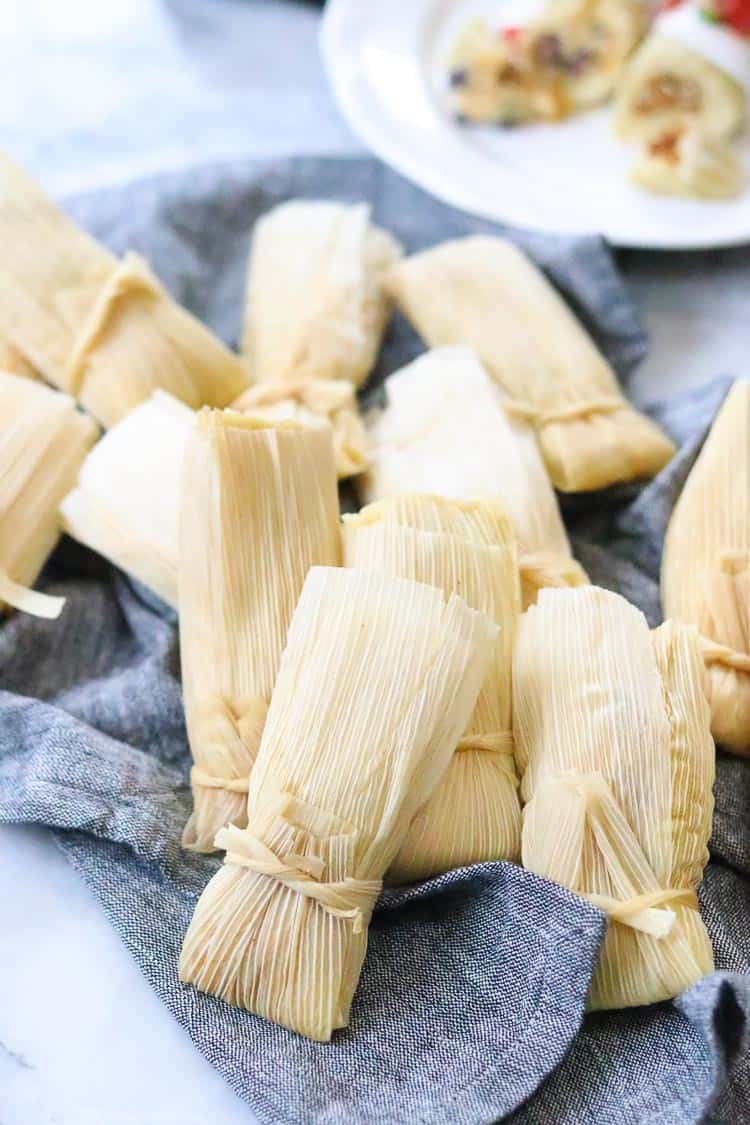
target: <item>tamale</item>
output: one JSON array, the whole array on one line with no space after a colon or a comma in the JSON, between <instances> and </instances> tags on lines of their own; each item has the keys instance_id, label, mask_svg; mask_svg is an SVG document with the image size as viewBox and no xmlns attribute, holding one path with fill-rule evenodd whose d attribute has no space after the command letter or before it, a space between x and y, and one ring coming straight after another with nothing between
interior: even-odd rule
<instances>
[{"instance_id":1,"label":"tamale","mask_svg":"<svg viewBox=\"0 0 750 1125\"><path fill-rule=\"evenodd\" d=\"M438 787L416 817L388 874L390 882L414 882L460 866L492 859L517 860L520 854L520 807L511 728L511 672L513 640L520 611L520 593L515 538L510 522L499 510L488 505L475 505L476 521L494 525L495 546L456 535L420 530L409 524L407 510L396 501L375 504L356 515L344 517L344 562L347 567L376 570L436 586L447 596L457 592L471 606L499 624L499 631L493 660L470 721ZM457 526L471 514L448 501L436 502L430 498L406 497L409 507L419 512L416 523L429 522L437 512L454 511Z\"/></svg>"},{"instance_id":2,"label":"tamale","mask_svg":"<svg viewBox=\"0 0 750 1125\"><path fill-rule=\"evenodd\" d=\"M585 491L656 474L673 455L674 445L654 423L636 411L623 396L614 371L555 290L520 250L502 238L474 236L445 243L400 262L387 273L384 284L429 347L460 345L473 348L491 376L510 398L509 407L533 424L552 484L564 492Z\"/></svg>"},{"instance_id":3,"label":"tamale","mask_svg":"<svg viewBox=\"0 0 750 1125\"><path fill-rule=\"evenodd\" d=\"M74 225L40 190L32 179L0 153L0 241L3 247L3 269L0 278L0 331L47 380L73 396L106 427L110 427L160 387L195 409L203 404L223 406L232 401L249 382L246 367L199 322L170 298L144 261L130 252L120 261Z\"/></svg>"},{"instance_id":4,"label":"tamale","mask_svg":"<svg viewBox=\"0 0 750 1125\"><path fill-rule=\"evenodd\" d=\"M335 1028L346 1026L366 949L368 922L384 877L415 814L437 784L466 725L491 659L497 626L454 595L448 600L435 588L375 572L315 567L308 576L292 621L248 793L248 829L230 828L219 832L216 843L226 849L225 865L211 880L198 903L184 942L180 964L180 979L314 1039L327 1041Z\"/></svg>"},{"instance_id":5,"label":"tamale","mask_svg":"<svg viewBox=\"0 0 750 1125\"><path fill-rule=\"evenodd\" d=\"M340 558L338 493L330 431L325 428L307 428L291 422L272 426L230 411L209 411L201 411L188 441L183 462L180 510L179 606L183 686L188 733L194 765L191 775L194 809L183 834L183 846L199 851L213 851L215 833L227 823L246 824L247 782L259 743L289 623L309 568L315 564L338 565Z\"/></svg>"},{"instance_id":6,"label":"tamale","mask_svg":"<svg viewBox=\"0 0 750 1125\"><path fill-rule=\"evenodd\" d=\"M177 607L178 536L180 479L183 456L196 416L195 412L164 391L155 391L149 399L139 405L102 437L81 466L76 485L59 506L65 532L73 538L97 552L147 586L170 605Z\"/></svg>"},{"instance_id":7,"label":"tamale","mask_svg":"<svg viewBox=\"0 0 750 1125\"><path fill-rule=\"evenodd\" d=\"M401 247L388 233L370 223L370 208L364 204L351 206L330 202L297 200L278 206L262 218L254 227L248 273L246 311L242 347L257 380L345 379L358 386L364 382L374 364L391 305L381 286L382 275L400 257Z\"/></svg>"},{"instance_id":8,"label":"tamale","mask_svg":"<svg viewBox=\"0 0 750 1125\"><path fill-rule=\"evenodd\" d=\"M298 381L263 382L248 389L232 405L232 409L267 421L294 420L307 425L329 424L331 428L338 478L343 479L362 473L368 465L366 432L358 411L354 385L347 380L317 379L302 379Z\"/></svg>"},{"instance_id":9,"label":"tamale","mask_svg":"<svg viewBox=\"0 0 750 1125\"><path fill-rule=\"evenodd\" d=\"M371 466L356 483L364 501L421 492L461 499L496 502L509 514L518 540L524 605L531 604L540 586L585 584L586 575L573 558L556 499L537 447L533 431L525 420L507 413L502 397L471 350L461 348L440 348L421 357L385 380L387 404L367 417L371 447ZM427 526L424 530L451 530Z\"/></svg>"},{"instance_id":10,"label":"tamale","mask_svg":"<svg viewBox=\"0 0 750 1125\"><path fill-rule=\"evenodd\" d=\"M98 432L93 421L78 411L72 398L19 375L0 373L0 607L5 604L42 617L58 617L65 599L45 595L30 590L60 536L58 503L74 481L80 465Z\"/></svg>"},{"instance_id":11,"label":"tamale","mask_svg":"<svg viewBox=\"0 0 750 1125\"><path fill-rule=\"evenodd\" d=\"M708 437L677 502L666 534L661 575L662 602L666 616L696 625L702 636L713 730L715 740L736 753L750 756L750 379L735 382L715 420Z\"/></svg>"},{"instance_id":12,"label":"tamale","mask_svg":"<svg viewBox=\"0 0 750 1125\"><path fill-rule=\"evenodd\" d=\"M40 379L40 375L33 366L10 340L0 335L0 371L23 376L32 379Z\"/></svg>"},{"instance_id":13,"label":"tamale","mask_svg":"<svg viewBox=\"0 0 750 1125\"><path fill-rule=\"evenodd\" d=\"M696 892L706 861L713 805L714 754L698 636L694 628L668 622L652 635L642 614L618 595L592 587L579 590L545 590L520 623L513 667L514 738L524 804L521 859L528 869L562 884L607 912L610 923L588 996L590 1009L618 1008L653 1003L674 997L713 969L712 947L698 910Z\"/></svg>"}]
</instances>

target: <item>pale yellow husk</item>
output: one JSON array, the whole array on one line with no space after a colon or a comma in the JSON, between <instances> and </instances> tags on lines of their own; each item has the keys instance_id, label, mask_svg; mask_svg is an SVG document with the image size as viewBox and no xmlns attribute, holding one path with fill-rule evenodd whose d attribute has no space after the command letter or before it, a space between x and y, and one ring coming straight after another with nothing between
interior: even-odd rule
<instances>
[{"instance_id":1,"label":"pale yellow husk","mask_svg":"<svg viewBox=\"0 0 750 1125\"><path fill-rule=\"evenodd\" d=\"M578 585L588 581L583 570L573 559L557 501L541 459L531 427L523 419L507 413L502 397L471 350L461 348L441 348L428 353L385 380L387 405L366 418L371 444L369 471L356 482L364 501L422 492L458 499L494 502L511 517L519 547L524 606L532 603L541 585ZM485 527L483 542L497 542L491 529ZM423 530L451 530L445 527L427 527Z\"/></svg>"},{"instance_id":2,"label":"pale yellow husk","mask_svg":"<svg viewBox=\"0 0 750 1125\"><path fill-rule=\"evenodd\" d=\"M662 603L666 615L696 625L704 639L713 734L717 741L737 754L750 755L750 380L738 380L733 386L715 420L705 444L689 476L674 511L666 535L661 574Z\"/></svg>"},{"instance_id":3,"label":"pale yellow husk","mask_svg":"<svg viewBox=\"0 0 750 1125\"><path fill-rule=\"evenodd\" d=\"M491 658L497 626L455 596L447 601L438 589L378 573L315 567L309 574L293 618L248 793L248 829L222 831L217 841L227 850L226 863L204 890L187 933L180 961L180 979L316 1040L328 1040L335 1028L346 1026L366 949L368 923L384 873L392 861L415 814L437 784L468 721Z\"/></svg>"},{"instance_id":4,"label":"pale yellow husk","mask_svg":"<svg viewBox=\"0 0 750 1125\"><path fill-rule=\"evenodd\" d=\"M262 382L244 392L232 405L232 409L270 422L293 420L308 425L327 425L331 427L337 473L341 480L364 472L368 463L366 431L358 410L354 385L347 380L317 379L303 379L296 382L272 381Z\"/></svg>"},{"instance_id":5,"label":"pale yellow husk","mask_svg":"<svg viewBox=\"0 0 750 1125\"><path fill-rule=\"evenodd\" d=\"M514 736L524 802L522 856L525 867L586 897L608 914L610 923L590 989L589 1008L598 1009L650 1004L676 996L713 969L712 951L695 895L706 862L713 806L714 750L704 689L704 670L695 629L669 621L652 635L642 614L618 595L591 587L572 591L542 591L537 605L522 618L514 659Z\"/></svg>"},{"instance_id":6,"label":"pale yellow husk","mask_svg":"<svg viewBox=\"0 0 750 1125\"><path fill-rule=\"evenodd\" d=\"M510 407L534 426L547 470L555 487L566 492L586 491L637 478L653 476L673 457L674 445L655 424L634 409L623 396L612 368L552 286L519 249L501 237L473 236L443 244L398 263L386 276L385 285L430 348L460 345L474 349L487 370L510 399Z\"/></svg>"},{"instance_id":7,"label":"pale yellow husk","mask_svg":"<svg viewBox=\"0 0 750 1125\"><path fill-rule=\"evenodd\" d=\"M23 376L38 381L41 377L34 367L11 341L0 334L0 371Z\"/></svg>"},{"instance_id":8,"label":"pale yellow husk","mask_svg":"<svg viewBox=\"0 0 750 1125\"><path fill-rule=\"evenodd\" d=\"M737 81L707 59L665 34L657 33L648 37L629 62L616 96L614 117L617 134L626 140L641 139L688 124L693 124L718 137L729 138L741 130L747 114L745 93Z\"/></svg>"},{"instance_id":9,"label":"pale yellow husk","mask_svg":"<svg viewBox=\"0 0 750 1125\"><path fill-rule=\"evenodd\" d=\"M170 298L143 260L130 252L120 261L78 228L43 194L33 180L0 153L0 242L3 247L3 268L0 277L0 331L46 379L72 395L106 427L112 426L159 387L196 409L203 404L226 406L250 382L244 365L199 322Z\"/></svg>"},{"instance_id":10,"label":"pale yellow husk","mask_svg":"<svg viewBox=\"0 0 750 1125\"><path fill-rule=\"evenodd\" d=\"M481 611L500 626L494 658L467 728L437 789L415 818L388 875L390 882L414 882L461 866L493 859L517 860L520 854L520 812L518 781L513 760L511 674L513 640L520 612L520 589L515 538L510 521L488 505L474 505L477 522L495 527L495 545L484 544L466 536L417 529L442 512L459 527L473 514L450 502L415 496L405 498L416 515L413 525L398 499L375 504L355 516L344 516L344 563L351 567L376 570L436 586L447 596L458 592L471 608Z\"/></svg>"},{"instance_id":11,"label":"pale yellow husk","mask_svg":"<svg viewBox=\"0 0 750 1125\"><path fill-rule=\"evenodd\" d=\"M351 206L333 202L297 200L278 206L262 218L254 227L248 273L246 311L242 345L256 380L345 379L359 386L373 368L391 305L381 286L382 275L399 258L402 249L390 235L370 223L370 208L364 204Z\"/></svg>"},{"instance_id":12,"label":"pale yellow husk","mask_svg":"<svg viewBox=\"0 0 750 1125\"><path fill-rule=\"evenodd\" d=\"M202 410L192 430L184 456L180 508L179 603L183 688L189 740L194 761L191 777L194 807L183 836L183 845L197 851L212 851L216 832L228 823L245 825L247 782L257 751L291 616L310 566L340 564L339 505L330 430L282 423L274 427L236 413Z\"/></svg>"},{"instance_id":13,"label":"pale yellow husk","mask_svg":"<svg viewBox=\"0 0 750 1125\"><path fill-rule=\"evenodd\" d=\"M63 500L60 509L64 530L75 539L94 550L143 583L175 608L178 600L178 534L180 479L183 456L196 416L195 412L165 392L156 391L105 434L89 454L80 469L76 486Z\"/></svg>"},{"instance_id":14,"label":"pale yellow husk","mask_svg":"<svg viewBox=\"0 0 750 1125\"><path fill-rule=\"evenodd\" d=\"M631 179L639 185L657 194L693 197L709 200L730 198L742 193L744 176L742 164L729 142L692 125L647 140L630 171Z\"/></svg>"},{"instance_id":15,"label":"pale yellow husk","mask_svg":"<svg viewBox=\"0 0 750 1125\"><path fill-rule=\"evenodd\" d=\"M57 617L62 609L63 599L46 596L30 590L59 538L58 504L75 480L79 468L97 435L97 427L93 421L77 410L72 398L19 375L0 373L0 608L5 604L44 617Z\"/></svg>"}]
</instances>

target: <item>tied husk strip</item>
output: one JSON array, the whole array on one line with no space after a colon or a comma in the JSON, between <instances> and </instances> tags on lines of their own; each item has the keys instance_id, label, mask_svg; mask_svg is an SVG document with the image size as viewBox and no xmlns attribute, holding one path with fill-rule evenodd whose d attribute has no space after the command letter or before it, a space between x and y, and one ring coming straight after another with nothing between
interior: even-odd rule
<instances>
[{"instance_id":1,"label":"tied husk strip","mask_svg":"<svg viewBox=\"0 0 750 1125\"><path fill-rule=\"evenodd\" d=\"M332 202L296 200L277 207L260 219L254 228L248 272L246 310L242 349L256 378L261 381L285 382L314 379L344 379L358 386L364 382L374 364L391 305L381 286L382 275L400 257L400 247L389 234L370 224L370 209L364 204L349 206Z\"/></svg>"},{"instance_id":2,"label":"tied husk strip","mask_svg":"<svg viewBox=\"0 0 750 1125\"><path fill-rule=\"evenodd\" d=\"M750 655L750 425L750 380L737 380L721 408L677 502L666 534L661 573L662 602L667 616L696 625L704 639L704 650L708 671L707 682L714 738L728 749L746 756L750 753L750 677L747 666Z\"/></svg>"},{"instance_id":3,"label":"tied husk strip","mask_svg":"<svg viewBox=\"0 0 750 1125\"><path fill-rule=\"evenodd\" d=\"M442 244L398 263L385 277L386 288L430 348L458 346L471 347L510 401L510 408L535 427L542 455L553 485L564 492L586 491L637 478L654 476L674 454L674 445L653 422L633 409L623 396L613 370L554 289L522 252L506 240L487 236L474 236Z\"/></svg>"},{"instance_id":4,"label":"tied husk strip","mask_svg":"<svg viewBox=\"0 0 750 1125\"><path fill-rule=\"evenodd\" d=\"M516 860L520 854L520 812L511 728L511 665L513 640L520 611L520 593L514 534L498 510L474 508L479 522L495 528L495 546L438 532L423 531L397 521L410 515L385 501L344 520L344 565L371 569L436 586L446 595L458 592L472 608L481 611L500 626L494 658L467 729L444 776L428 803L419 811L387 876L394 883L414 882L456 867L491 859ZM417 524L425 524L451 507L409 496L408 505ZM471 513L455 509L456 527Z\"/></svg>"},{"instance_id":5,"label":"tied husk strip","mask_svg":"<svg viewBox=\"0 0 750 1125\"><path fill-rule=\"evenodd\" d=\"M249 382L244 365L191 315L174 303L142 260L129 252L120 262L63 215L27 175L0 154L0 232L4 249L4 267L0 285L0 333L48 380L71 394L106 427L112 426L159 387L195 408L205 403L222 406L232 401Z\"/></svg>"},{"instance_id":6,"label":"tied husk strip","mask_svg":"<svg viewBox=\"0 0 750 1125\"><path fill-rule=\"evenodd\" d=\"M585 581L585 574L572 560L570 547L556 499L538 449L533 431L527 422L506 412L503 399L473 353L464 348L443 348L426 354L386 380L387 406L367 417L371 446L371 467L356 483L367 503L408 493L442 495L452 500L493 503L506 511L513 524L521 556L545 557L547 564L543 569L532 565L524 569L524 606L534 602L539 584L551 577L555 584Z\"/></svg>"},{"instance_id":7,"label":"tied husk strip","mask_svg":"<svg viewBox=\"0 0 750 1125\"><path fill-rule=\"evenodd\" d=\"M543 591L538 602L522 620L514 661L514 733L524 801L522 859L528 869L557 881L606 910L611 920L589 993L589 1008L618 1008L655 1002L676 996L714 968L710 944L694 895L706 861L711 819L714 754L703 687L704 674L696 631L669 622L651 636L643 616L619 596L591 587L583 590Z\"/></svg>"},{"instance_id":8,"label":"tied husk strip","mask_svg":"<svg viewBox=\"0 0 750 1125\"><path fill-rule=\"evenodd\" d=\"M0 602L41 617L53 618L59 615L64 601L30 590L61 535L57 506L74 481L80 465L96 438L97 428L91 419L78 412L72 399L22 376L0 373Z\"/></svg>"},{"instance_id":9,"label":"tied husk strip","mask_svg":"<svg viewBox=\"0 0 750 1125\"><path fill-rule=\"evenodd\" d=\"M180 477L184 453L196 415L180 401L162 391L155 391L149 399L139 405L102 437L81 466L76 486L63 500L60 510L64 530L75 539L94 550L148 587L171 606L176 607L178 600L178 536Z\"/></svg>"},{"instance_id":10,"label":"tied husk strip","mask_svg":"<svg viewBox=\"0 0 750 1125\"><path fill-rule=\"evenodd\" d=\"M289 422L271 426L235 413L204 410L198 415L184 454L180 514L179 610L184 693L189 740L197 771L192 775L194 808L183 835L183 845L198 851L213 851L216 832L227 823L246 824L244 785L255 758L292 613L310 566L339 563L338 498L330 431L326 428L308 429Z\"/></svg>"},{"instance_id":11,"label":"tied husk strip","mask_svg":"<svg viewBox=\"0 0 750 1125\"><path fill-rule=\"evenodd\" d=\"M327 1041L336 1027L346 1026L367 943L366 925L384 873L392 861L416 811L437 784L468 721L491 657L497 627L456 597L447 601L437 589L373 572L316 567L310 571L293 618L249 788L246 845L232 833L231 854L251 857L250 864L227 862L202 894L185 940L180 963L181 979L314 1039ZM323 884L312 896L310 880Z\"/></svg>"},{"instance_id":12,"label":"tied husk strip","mask_svg":"<svg viewBox=\"0 0 750 1125\"><path fill-rule=\"evenodd\" d=\"M363 472L368 464L366 431L358 410L354 385L346 380L308 379L295 382L262 382L244 392L232 405L232 410L270 422L292 420L309 425L330 424L338 479L345 479Z\"/></svg>"}]
</instances>

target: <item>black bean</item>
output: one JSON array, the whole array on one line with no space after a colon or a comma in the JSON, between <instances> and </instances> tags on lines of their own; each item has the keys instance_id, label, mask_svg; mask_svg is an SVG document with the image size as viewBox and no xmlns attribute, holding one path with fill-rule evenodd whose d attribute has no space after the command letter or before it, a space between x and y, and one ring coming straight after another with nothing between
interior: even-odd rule
<instances>
[{"instance_id":1,"label":"black bean","mask_svg":"<svg viewBox=\"0 0 750 1125\"><path fill-rule=\"evenodd\" d=\"M450 86L455 88L465 86L468 80L469 76L468 68L455 68L450 71L449 78Z\"/></svg>"}]
</instances>

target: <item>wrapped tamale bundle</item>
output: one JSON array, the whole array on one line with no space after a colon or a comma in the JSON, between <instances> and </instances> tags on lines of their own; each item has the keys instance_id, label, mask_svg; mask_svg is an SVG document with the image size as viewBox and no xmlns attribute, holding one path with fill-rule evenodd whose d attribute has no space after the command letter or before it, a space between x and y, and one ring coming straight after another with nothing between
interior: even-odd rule
<instances>
[{"instance_id":1,"label":"wrapped tamale bundle","mask_svg":"<svg viewBox=\"0 0 750 1125\"><path fill-rule=\"evenodd\" d=\"M164 391L155 391L150 398L135 408L101 438L81 465L76 485L59 506L64 529L71 537L97 552L144 584L173 607L177 606L179 541L178 537L180 480L183 456L196 416L195 412Z\"/></svg>"},{"instance_id":2,"label":"wrapped tamale bundle","mask_svg":"<svg viewBox=\"0 0 750 1125\"><path fill-rule=\"evenodd\" d=\"M61 612L64 600L30 590L61 535L57 509L60 501L75 480L78 470L97 434L96 424L76 409L73 399L22 376L2 372L0 376L0 607L11 606L42 617L56 618Z\"/></svg>"},{"instance_id":3,"label":"wrapped tamale bundle","mask_svg":"<svg viewBox=\"0 0 750 1125\"><path fill-rule=\"evenodd\" d=\"M212 851L216 832L226 824L245 824L247 785L260 740L291 617L309 568L317 564L337 566L340 560L339 503L330 430L286 422L273 426L233 412L202 410L191 432L183 460L180 513L179 604L183 687L189 741L194 761L191 777L194 807L183 836L183 846L199 851Z\"/></svg>"},{"instance_id":4,"label":"wrapped tamale bundle","mask_svg":"<svg viewBox=\"0 0 750 1125\"><path fill-rule=\"evenodd\" d=\"M359 386L364 382L374 364L391 305L381 286L382 275L402 253L398 243L386 232L370 223L370 208L364 204L351 206L332 202L295 200L274 208L257 223L253 232L247 284L247 302L242 347L256 380L295 381L302 379L345 379Z\"/></svg>"},{"instance_id":5,"label":"wrapped tamale bundle","mask_svg":"<svg viewBox=\"0 0 750 1125\"><path fill-rule=\"evenodd\" d=\"M435 586L447 596L458 592L470 607L483 613L500 626L494 656L467 728L438 787L416 817L388 873L390 882L414 882L454 868L493 859L517 860L520 854L520 812L518 781L513 760L511 674L513 641L520 610L520 593L515 538L510 521L496 508L478 503L468 512L457 503L430 497L409 496L403 506L396 500L377 503L343 519L344 564L350 567L375 570ZM494 525L494 546L481 543L473 536L421 530L409 523L409 508L417 513L415 524L430 523L439 513L453 514L456 528L476 515L478 524Z\"/></svg>"},{"instance_id":6,"label":"wrapped tamale bundle","mask_svg":"<svg viewBox=\"0 0 750 1125\"><path fill-rule=\"evenodd\" d=\"M620 1008L672 999L713 969L712 948L698 909L696 891L707 859L713 804L714 757L698 633L691 627L668 622L652 634L642 614L618 595L591 587L578 590L545 590L520 623L513 667L514 740L524 803L521 858L526 867L569 888L606 912L610 923L589 992L590 1009Z\"/></svg>"},{"instance_id":7,"label":"wrapped tamale bundle","mask_svg":"<svg viewBox=\"0 0 750 1125\"><path fill-rule=\"evenodd\" d=\"M250 382L244 365L199 322L170 298L143 260L129 252L120 262L61 213L23 171L0 153L0 241L3 247L3 267L0 279L0 331L47 380L76 398L104 427L110 427L160 387L195 409L203 404L226 406Z\"/></svg>"},{"instance_id":8,"label":"wrapped tamale bundle","mask_svg":"<svg viewBox=\"0 0 750 1125\"><path fill-rule=\"evenodd\" d=\"M329 1040L334 1029L346 1026L366 949L368 924L385 872L393 860L415 814L437 784L470 717L492 655L498 627L454 596L447 600L438 589L375 572L315 567L308 575L292 621L248 792L248 827L221 830L216 843L227 851L224 866L211 880L198 903L184 942L180 963L180 979L316 1040Z\"/></svg>"},{"instance_id":9,"label":"wrapped tamale bundle","mask_svg":"<svg viewBox=\"0 0 750 1125\"><path fill-rule=\"evenodd\" d=\"M715 420L708 437L677 502L666 534L661 575L662 602L666 616L696 625L703 639L704 656L708 667L708 690L714 738L733 752L750 756L750 517L750 380L736 381Z\"/></svg>"},{"instance_id":10,"label":"wrapped tamale bundle","mask_svg":"<svg viewBox=\"0 0 750 1125\"><path fill-rule=\"evenodd\" d=\"M362 473L368 465L366 432L358 410L354 385L345 379L314 379L288 381L262 382L246 390L232 405L232 409L268 421L294 420L307 425L331 425L337 473L340 480Z\"/></svg>"},{"instance_id":11,"label":"wrapped tamale bundle","mask_svg":"<svg viewBox=\"0 0 750 1125\"><path fill-rule=\"evenodd\" d=\"M524 605L532 603L540 586L577 585L588 581L582 569L573 559L557 501L541 459L533 431L525 420L507 412L502 396L471 351L461 348L441 348L428 353L385 380L386 406L368 416L371 464L368 472L356 481L364 501L422 492L456 499L493 501L509 514L518 541ZM429 531L450 529L425 527Z\"/></svg>"},{"instance_id":12,"label":"wrapped tamale bundle","mask_svg":"<svg viewBox=\"0 0 750 1125\"><path fill-rule=\"evenodd\" d=\"M533 425L553 486L565 492L585 491L656 474L673 455L674 445L653 422L635 410L624 398L613 370L552 286L520 250L502 238L474 236L445 243L400 262L386 274L385 285L429 347L461 345L474 349L484 366L509 398L509 406Z\"/></svg>"}]
</instances>

